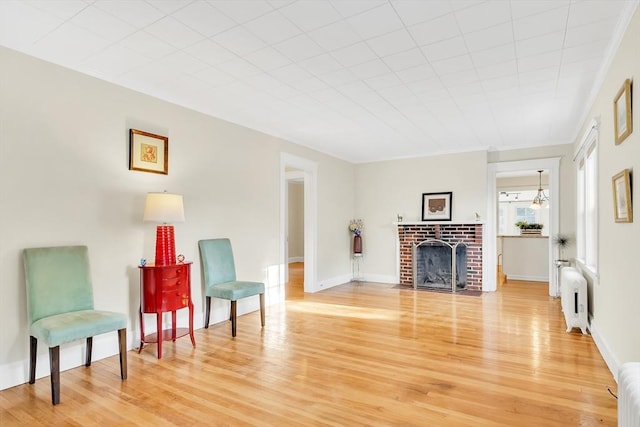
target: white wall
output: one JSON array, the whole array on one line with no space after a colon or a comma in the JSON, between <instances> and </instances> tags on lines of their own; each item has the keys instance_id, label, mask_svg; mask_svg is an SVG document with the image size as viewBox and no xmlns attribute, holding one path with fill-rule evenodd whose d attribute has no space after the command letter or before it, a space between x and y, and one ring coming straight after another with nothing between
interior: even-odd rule
<instances>
[{"instance_id":1,"label":"white wall","mask_svg":"<svg viewBox=\"0 0 640 427\"><path fill-rule=\"evenodd\" d=\"M498 245L502 250L503 257L502 258L503 271L507 276L507 280L549 281L548 246L548 238L539 236L502 236Z\"/></svg>"},{"instance_id":2,"label":"white wall","mask_svg":"<svg viewBox=\"0 0 640 427\"><path fill-rule=\"evenodd\" d=\"M162 101L5 49L0 47L0 207L0 267L3 271L1 307L0 389L27 381L29 341L21 250L26 247L85 244L89 247L96 308L127 313L129 347L137 346L139 293L138 260L154 258L155 224L141 222L146 192L166 190L184 195L186 222L175 225L177 252L194 261L192 290L198 328L202 323L203 300L197 246L198 239L225 236L232 239L239 278L268 282L267 300L272 302L283 295L278 279L279 247L280 153L284 151L318 163L318 280L325 282L350 275L348 222L354 215L354 165L315 151ZM134 128L169 136L169 175L128 171L128 128ZM95 360L118 352L115 335L94 340ZM62 350L62 369L82 364L80 344ZM221 300L211 308L214 322L227 319L228 306ZM46 348L40 348L38 376L49 374ZM240 312L257 309L257 300L240 302Z\"/></svg>"},{"instance_id":3,"label":"white wall","mask_svg":"<svg viewBox=\"0 0 640 427\"><path fill-rule=\"evenodd\" d=\"M364 256L360 267L365 279L386 282L392 282L397 277L396 252L397 228L391 224L397 220L397 214L402 214L405 221L421 221L422 193L452 191L452 221L466 221L475 222L475 212L479 213L482 217L486 217L486 196L487 156L486 152L471 152L457 154L360 164L356 168L356 217L364 219L363 244Z\"/></svg>"},{"instance_id":4,"label":"white wall","mask_svg":"<svg viewBox=\"0 0 640 427\"><path fill-rule=\"evenodd\" d=\"M638 282L638 265L640 258L638 247L640 232L640 180L640 111L638 86L640 74L640 57L637 52L640 47L640 10L636 10L597 95L593 106L579 135L582 136L589 121L596 117L600 122L598 149L598 191L599 275L598 280L589 280L592 319L591 326L594 337L610 368L616 374L620 364L629 361L640 361L640 329L636 327L640 322L640 286ZM633 132L621 145L614 145L613 100L626 78L636 79L633 91ZM612 176L626 168L632 169L632 197L634 211L634 223L615 223L613 213Z\"/></svg>"}]
</instances>

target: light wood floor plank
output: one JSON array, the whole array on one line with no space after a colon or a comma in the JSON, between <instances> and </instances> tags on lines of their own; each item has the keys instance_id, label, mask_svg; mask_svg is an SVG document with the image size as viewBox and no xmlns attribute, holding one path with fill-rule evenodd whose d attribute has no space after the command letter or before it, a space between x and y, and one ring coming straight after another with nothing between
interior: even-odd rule
<instances>
[{"instance_id":1,"label":"light wood floor plank","mask_svg":"<svg viewBox=\"0 0 640 427\"><path fill-rule=\"evenodd\" d=\"M414 291L376 283L351 283L313 294L302 293L302 269L294 263L285 303L267 309L267 325L261 330L258 312L239 317L237 338L231 339L229 322L196 331L197 349L185 338L163 345L163 359L156 360L154 344L140 353L129 351L129 379L121 382L117 356L94 362L91 368L78 367L61 374L61 405L51 407L48 377L0 392L0 425L142 426L303 426L575 426L616 425L616 402L606 389L616 385L591 338L576 331L566 334L559 300L549 297L545 283L507 281L498 292L474 296Z\"/></svg>"}]
</instances>

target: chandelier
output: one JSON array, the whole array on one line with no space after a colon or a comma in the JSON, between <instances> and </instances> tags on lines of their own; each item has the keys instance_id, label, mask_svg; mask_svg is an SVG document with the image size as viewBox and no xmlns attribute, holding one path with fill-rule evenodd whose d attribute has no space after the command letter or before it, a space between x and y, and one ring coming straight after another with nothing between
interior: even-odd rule
<instances>
[{"instance_id":1,"label":"chandelier","mask_svg":"<svg viewBox=\"0 0 640 427\"><path fill-rule=\"evenodd\" d=\"M530 208L534 209L538 209L544 206L548 207L549 198L544 192L541 182L541 175L544 170L538 170L539 176L539 186L537 194L533 200Z\"/></svg>"}]
</instances>

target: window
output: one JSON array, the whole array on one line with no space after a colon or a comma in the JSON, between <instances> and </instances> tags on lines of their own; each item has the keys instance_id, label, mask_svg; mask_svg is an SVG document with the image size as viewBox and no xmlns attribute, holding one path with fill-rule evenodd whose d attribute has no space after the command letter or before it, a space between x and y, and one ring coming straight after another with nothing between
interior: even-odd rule
<instances>
[{"instance_id":1,"label":"window","mask_svg":"<svg viewBox=\"0 0 640 427\"><path fill-rule=\"evenodd\" d=\"M577 258L592 274L597 274L598 268L598 255L597 251L598 243L597 223L598 213L597 146L597 125L594 121L591 128L584 137L575 160L578 164L577 173Z\"/></svg>"},{"instance_id":2,"label":"window","mask_svg":"<svg viewBox=\"0 0 640 427\"><path fill-rule=\"evenodd\" d=\"M532 223L536 223L537 221L536 214L536 210L533 209L528 207L522 208L521 207L516 209L516 222L525 221L523 222Z\"/></svg>"}]
</instances>

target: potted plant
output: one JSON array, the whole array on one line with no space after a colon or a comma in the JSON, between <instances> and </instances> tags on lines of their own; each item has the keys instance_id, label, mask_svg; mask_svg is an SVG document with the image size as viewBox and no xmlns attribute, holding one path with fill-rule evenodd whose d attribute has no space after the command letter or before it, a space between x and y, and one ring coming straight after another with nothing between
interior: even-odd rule
<instances>
[{"instance_id":1,"label":"potted plant","mask_svg":"<svg viewBox=\"0 0 640 427\"><path fill-rule=\"evenodd\" d=\"M558 259L555 261L558 263L566 263L570 262L565 258L564 252L565 248L569 246L572 242L570 237L566 235L561 234L557 234L553 239L553 243L557 246L558 250Z\"/></svg>"},{"instance_id":2,"label":"potted plant","mask_svg":"<svg viewBox=\"0 0 640 427\"><path fill-rule=\"evenodd\" d=\"M362 254L362 238L361 236L363 228L363 221L360 219L355 219L350 221L349 227L349 231L354 235L353 244L353 253L358 255Z\"/></svg>"},{"instance_id":3,"label":"potted plant","mask_svg":"<svg viewBox=\"0 0 640 427\"><path fill-rule=\"evenodd\" d=\"M544 224L534 223L529 223L525 221L520 221L514 224L520 228L520 235L540 235Z\"/></svg>"}]
</instances>

